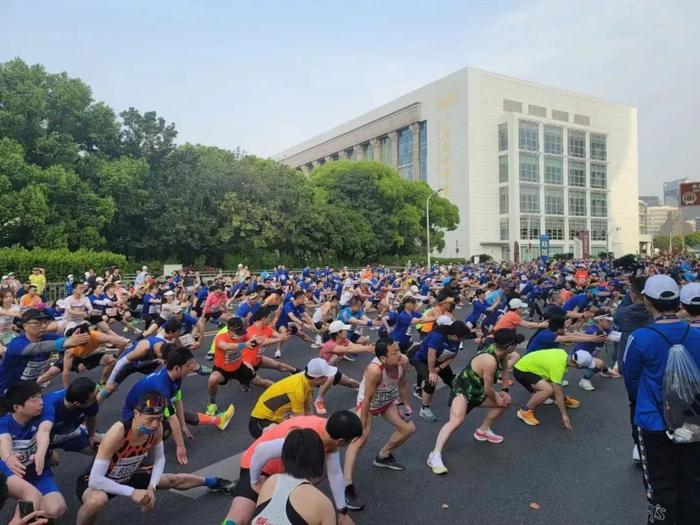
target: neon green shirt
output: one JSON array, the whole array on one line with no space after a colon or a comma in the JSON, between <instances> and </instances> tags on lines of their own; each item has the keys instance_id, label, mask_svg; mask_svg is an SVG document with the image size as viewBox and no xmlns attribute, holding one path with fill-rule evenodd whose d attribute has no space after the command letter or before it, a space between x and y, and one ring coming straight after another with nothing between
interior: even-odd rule
<instances>
[{"instance_id":1,"label":"neon green shirt","mask_svg":"<svg viewBox=\"0 0 700 525\"><path fill-rule=\"evenodd\" d=\"M562 349L545 349L533 351L527 354L517 361L514 368L522 372L528 372L534 374L554 383L561 384L567 369L567 361L568 355L566 351Z\"/></svg>"}]
</instances>

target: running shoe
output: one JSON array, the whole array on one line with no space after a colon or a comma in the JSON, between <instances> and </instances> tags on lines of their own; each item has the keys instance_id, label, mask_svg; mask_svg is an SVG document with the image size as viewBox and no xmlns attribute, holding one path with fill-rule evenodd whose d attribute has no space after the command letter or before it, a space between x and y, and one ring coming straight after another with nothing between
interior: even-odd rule
<instances>
[{"instance_id":1,"label":"running shoe","mask_svg":"<svg viewBox=\"0 0 700 525\"><path fill-rule=\"evenodd\" d=\"M195 371L197 375L204 376L208 376L212 373L213 369L214 368L204 365L200 365L198 369Z\"/></svg>"},{"instance_id":2,"label":"running shoe","mask_svg":"<svg viewBox=\"0 0 700 525\"><path fill-rule=\"evenodd\" d=\"M277 359L281 359L282 356L281 351L280 349L277 349L274 354L274 358Z\"/></svg>"},{"instance_id":3,"label":"running shoe","mask_svg":"<svg viewBox=\"0 0 700 525\"><path fill-rule=\"evenodd\" d=\"M546 405L550 405L554 404L554 399L550 397L550 398L547 399L541 404Z\"/></svg>"},{"instance_id":4,"label":"running shoe","mask_svg":"<svg viewBox=\"0 0 700 525\"><path fill-rule=\"evenodd\" d=\"M415 386L413 390L413 396L419 399L422 400L422 388L418 386Z\"/></svg>"},{"instance_id":5,"label":"running shoe","mask_svg":"<svg viewBox=\"0 0 700 525\"><path fill-rule=\"evenodd\" d=\"M600 374L602 377L609 378L617 379L621 377L620 373L616 370L613 368L614 369L609 369L606 371L601 371Z\"/></svg>"},{"instance_id":6,"label":"running shoe","mask_svg":"<svg viewBox=\"0 0 700 525\"><path fill-rule=\"evenodd\" d=\"M587 391L592 391L596 389L589 379L583 378L579 381L578 386Z\"/></svg>"},{"instance_id":7,"label":"running shoe","mask_svg":"<svg viewBox=\"0 0 700 525\"><path fill-rule=\"evenodd\" d=\"M405 467L397 461L393 454L389 454L386 458L381 458L377 455L373 461L373 465L380 468L387 468L392 470L401 471L405 469Z\"/></svg>"},{"instance_id":8,"label":"running shoe","mask_svg":"<svg viewBox=\"0 0 700 525\"><path fill-rule=\"evenodd\" d=\"M214 353L208 353L205 355L205 359L209 361L213 361L214 357Z\"/></svg>"},{"instance_id":9,"label":"running shoe","mask_svg":"<svg viewBox=\"0 0 700 525\"><path fill-rule=\"evenodd\" d=\"M564 379L561 384L564 387L568 386L569 384L568 380Z\"/></svg>"},{"instance_id":10,"label":"running shoe","mask_svg":"<svg viewBox=\"0 0 700 525\"><path fill-rule=\"evenodd\" d=\"M517 412L517 417L527 424L532 426L536 426L541 423L536 419L535 415L534 410L527 410L519 409Z\"/></svg>"},{"instance_id":11,"label":"running shoe","mask_svg":"<svg viewBox=\"0 0 700 525\"><path fill-rule=\"evenodd\" d=\"M230 422L234 414L235 410L232 403L225 412L219 414L218 416L220 419L219 423L217 424L217 428L222 431L226 429Z\"/></svg>"},{"instance_id":12,"label":"running shoe","mask_svg":"<svg viewBox=\"0 0 700 525\"><path fill-rule=\"evenodd\" d=\"M351 362L353 362L357 360L357 356L354 354L347 353L343 355L344 360Z\"/></svg>"},{"instance_id":13,"label":"running shoe","mask_svg":"<svg viewBox=\"0 0 700 525\"><path fill-rule=\"evenodd\" d=\"M430 407L422 407L419 413L420 417L429 422L436 422L437 420L436 416L435 416Z\"/></svg>"},{"instance_id":14,"label":"running shoe","mask_svg":"<svg viewBox=\"0 0 700 525\"><path fill-rule=\"evenodd\" d=\"M208 487L210 491L215 492L222 493L228 495L233 495L237 482L232 481L222 478L217 477L215 485Z\"/></svg>"},{"instance_id":15,"label":"running shoe","mask_svg":"<svg viewBox=\"0 0 700 525\"><path fill-rule=\"evenodd\" d=\"M564 400L565 402L565 406L572 409L577 408L580 406L580 402L572 397L566 396Z\"/></svg>"},{"instance_id":16,"label":"running shoe","mask_svg":"<svg viewBox=\"0 0 700 525\"><path fill-rule=\"evenodd\" d=\"M633 450L633 461L636 463L641 463L641 459L638 446L636 445L634 445Z\"/></svg>"},{"instance_id":17,"label":"running shoe","mask_svg":"<svg viewBox=\"0 0 700 525\"><path fill-rule=\"evenodd\" d=\"M428 457L427 464L432 470L434 474L440 475L445 474L449 471L445 466L442 460L441 454L435 452L431 452Z\"/></svg>"},{"instance_id":18,"label":"running shoe","mask_svg":"<svg viewBox=\"0 0 700 525\"><path fill-rule=\"evenodd\" d=\"M252 389L250 385L248 384L241 384L240 387L240 391L245 392L250 392Z\"/></svg>"},{"instance_id":19,"label":"running shoe","mask_svg":"<svg viewBox=\"0 0 700 525\"><path fill-rule=\"evenodd\" d=\"M317 414L320 415L325 415L327 412L324 402L322 399L316 399L314 402L314 408Z\"/></svg>"},{"instance_id":20,"label":"running shoe","mask_svg":"<svg viewBox=\"0 0 700 525\"><path fill-rule=\"evenodd\" d=\"M496 434L491 430L484 432L477 428L474 434L474 438L478 441L488 441L489 443L496 444L503 443L504 437Z\"/></svg>"},{"instance_id":21,"label":"running shoe","mask_svg":"<svg viewBox=\"0 0 700 525\"><path fill-rule=\"evenodd\" d=\"M364 502L358 495L355 490L354 485L351 484L345 487L345 494L346 506L351 510L362 510L364 507Z\"/></svg>"},{"instance_id":22,"label":"running shoe","mask_svg":"<svg viewBox=\"0 0 700 525\"><path fill-rule=\"evenodd\" d=\"M215 403L211 403L207 405L205 413L209 416L216 416L218 411L218 407Z\"/></svg>"}]
</instances>

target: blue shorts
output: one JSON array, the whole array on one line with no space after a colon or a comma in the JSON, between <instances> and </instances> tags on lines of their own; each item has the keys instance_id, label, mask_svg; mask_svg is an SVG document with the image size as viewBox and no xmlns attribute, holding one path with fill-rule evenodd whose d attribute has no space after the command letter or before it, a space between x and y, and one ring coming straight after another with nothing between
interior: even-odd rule
<instances>
[{"instance_id":1,"label":"blue shorts","mask_svg":"<svg viewBox=\"0 0 700 525\"><path fill-rule=\"evenodd\" d=\"M58 435L54 436L50 446L51 449L60 449L73 452L80 452L90 446L87 431L84 427L80 426L75 432L68 436L62 436Z\"/></svg>"},{"instance_id":2,"label":"blue shorts","mask_svg":"<svg viewBox=\"0 0 700 525\"><path fill-rule=\"evenodd\" d=\"M4 461L0 460L0 473L1 473L5 474L6 478L8 478L12 475L14 475L14 472L8 467Z\"/></svg>"},{"instance_id":3,"label":"blue shorts","mask_svg":"<svg viewBox=\"0 0 700 525\"><path fill-rule=\"evenodd\" d=\"M24 479L38 490L39 490L42 495L46 495L52 492L60 492L60 490L54 479L52 471L47 466L41 476L37 476L32 465L28 469ZM16 474L2 461L0 461L0 472L4 473L7 478Z\"/></svg>"}]
</instances>

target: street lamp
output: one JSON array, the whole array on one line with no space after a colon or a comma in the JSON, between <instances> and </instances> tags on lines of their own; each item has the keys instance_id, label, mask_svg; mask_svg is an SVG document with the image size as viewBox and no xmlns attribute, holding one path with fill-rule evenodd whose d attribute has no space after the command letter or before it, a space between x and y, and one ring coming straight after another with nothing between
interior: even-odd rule
<instances>
[{"instance_id":1,"label":"street lamp","mask_svg":"<svg viewBox=\"0 0 700 525\"><path fill-rule=\"evenodd\" d=\"M428 271L432 270L431 269L431 262L430 231L430 226L429 207L431 198L435 195L442 191L445 188L439 188L431 193L428 197L426 203L426 228L427 250L427 261Z\"/></svg>"},{"instance_id":2,"label":"street lamp","mask_svg":"<svg viewBox=\"0 0 700 525\"><path fill-rule=\"evenodd\" d=\"M610 247L610 238L611 234L615 231L619 232L623 228L619 227L614 227L609 230L609 231L606 238L608 257L609 257L611 252Z\"/></svg>"}]
</instances>

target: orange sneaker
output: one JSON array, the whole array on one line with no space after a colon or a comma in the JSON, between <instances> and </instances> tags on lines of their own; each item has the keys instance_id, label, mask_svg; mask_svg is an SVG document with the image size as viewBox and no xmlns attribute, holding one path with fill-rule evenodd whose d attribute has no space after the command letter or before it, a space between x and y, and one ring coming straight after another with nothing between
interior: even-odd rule
<instances>
[{"instance_id":1,"label":"orange sneaker","mask_svg":"<svg viewBox=\"0 0 700 525\"><path fill-rule=\"evenodd\" d=\"M564 402L565 400L565 406L568 408L577 408L580 406L580 402L572 397L566 396Z\"/></svg>"},{"instance_id":2,"label":"orange sneaker","mask_svg":"<svg viewBox=\"0 0 700 525\"><path fill-rule=\"evenodd\" d=\"M536 419L535 415L534 410L527 410L519 409L517 412L517 417L527 424L532 426L536 426L541 423Z\"/></svg>"},{"instance_id":3,"label":"orange sneaker","mask_svg":"<svg viewBox=\"0 0 700 525\"><path fill-rule=\"evenodd\" d=\"M320 399L318 399L314 401L314 406L315 410L318 415L324 415L328 412L327 411L325 407L324 401Z\"/></svg>"}]
</instances>

